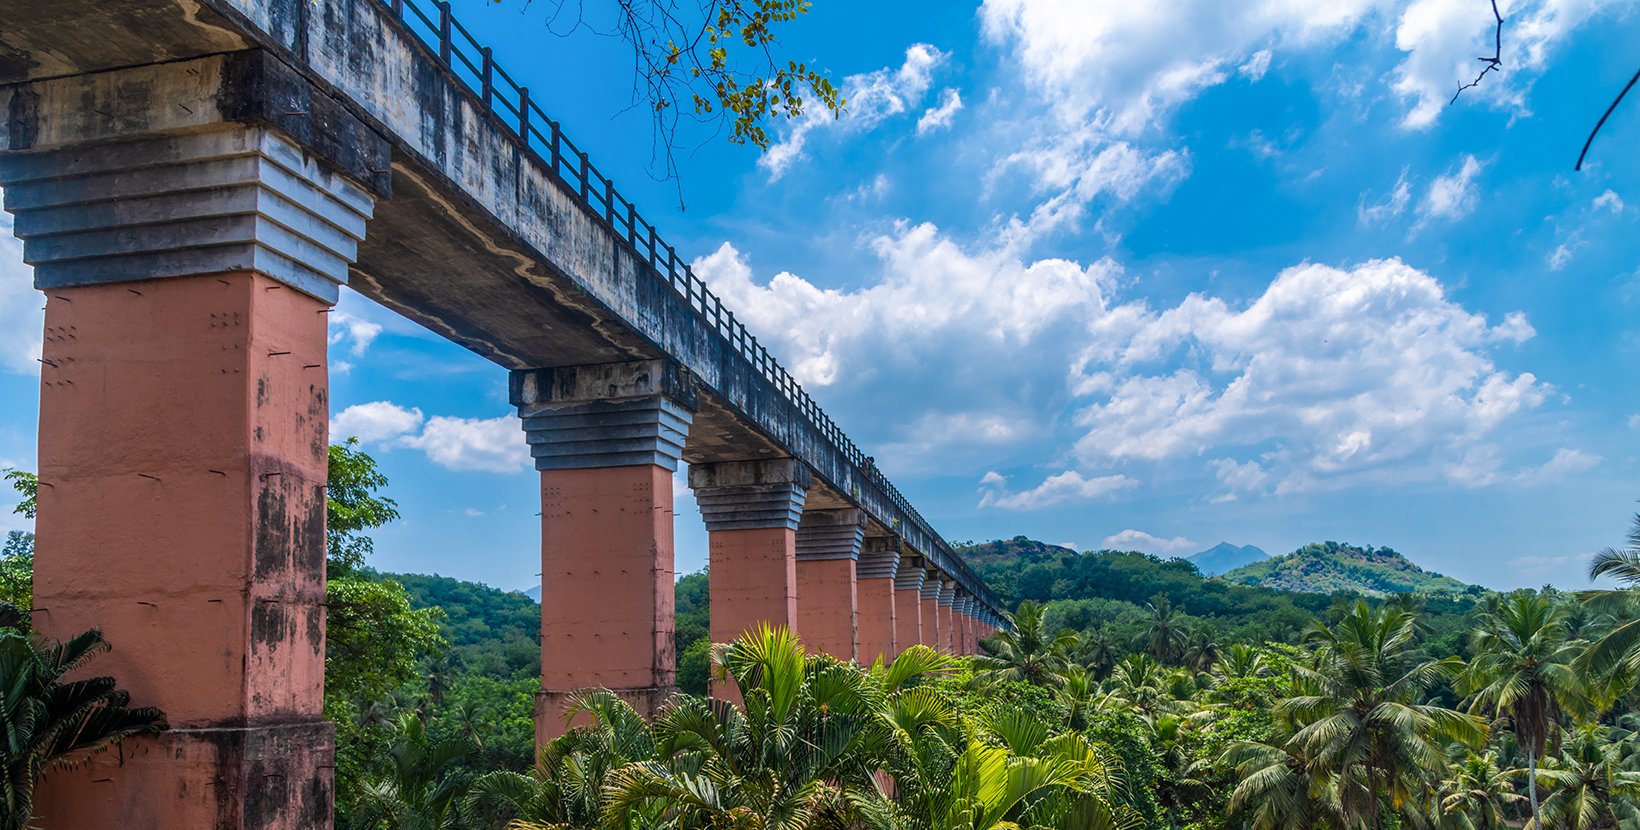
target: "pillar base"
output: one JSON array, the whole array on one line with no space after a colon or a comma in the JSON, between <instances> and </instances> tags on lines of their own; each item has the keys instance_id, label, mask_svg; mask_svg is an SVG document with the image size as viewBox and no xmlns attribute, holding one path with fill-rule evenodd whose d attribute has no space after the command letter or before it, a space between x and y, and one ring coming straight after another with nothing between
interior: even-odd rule
<instances>
[{"instance_id":1,"label":"pillar base","mask_svg":"<svg viewBox=\"0 0 1640 830\"><path fill-rule=\"evenodd\" d=\"M119 827L125 830L178 830L182 828L211 828L215 830L307 830L330 826L334 808L334 725L328 721L296 724L237 728L177 729L126 743L123 754L110 750L80 769L46 773L36 794L34 809L43 828Z\"/></svg>"},{"instance_id":2,"label":"pillar base","mask_svg":"<svg viewBox=\"0 0 1640 830\"><path fill-rule=\"evenodd\" d=\"M566 691L553 691L543 690L537 692L535 698L535 727L537 752L541 751L552 740L563 735L572 728L590 726L592 722L590 715L580 714L567 724L564 719L564 707L572 698L586 690ZM671 699L677 696L678 690L675 686L608 690L629 704L645 721L651 721Z\"/></svg>"}]
</instances>

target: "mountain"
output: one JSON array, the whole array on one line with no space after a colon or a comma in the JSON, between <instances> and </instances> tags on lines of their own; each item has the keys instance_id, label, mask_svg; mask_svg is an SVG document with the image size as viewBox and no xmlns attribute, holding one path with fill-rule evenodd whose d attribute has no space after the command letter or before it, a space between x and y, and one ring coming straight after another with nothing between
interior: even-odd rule
<instances>
[{"instance_id":1,"label":"mountain","mask_svg":"<svg viewBox=\"0 0 1640 830\"><path fill-rule=\"evenodd\" d=\"M536 602L540 602L542 591L542 586L537 584L536 586L521 592Z\"/></svg>"},{"instance_id":2,"label":"mountain","mask_svg":"<svg viewBox=\"0 0 1640 830\"><path fill-rule=\"evenodd\" d=\"M1250 564L1268 559L1270 555L1258 547L1250 545L1238 547L1226 542L1222 542L1207 550L1185 557L1207 576L1216 576Z\"/></svg>"},{"instance_id":3,"label":"mountain","mask_svg":"<svg viewBox=\"0 0 1640 830\"><path fill-rule=\"evenodd\" d=\"M1313 543L1291 553L1239 567L1224 574L1224 580L1238 584L1312 593L1329 593L1337 591L1354 591L1370 595L1380 595L1402 592L1463 592L1472 586L1440 574L1426 571L1391 548L1360 547L1330 541L1323 543Z\"/></svg>"}]
</instances>

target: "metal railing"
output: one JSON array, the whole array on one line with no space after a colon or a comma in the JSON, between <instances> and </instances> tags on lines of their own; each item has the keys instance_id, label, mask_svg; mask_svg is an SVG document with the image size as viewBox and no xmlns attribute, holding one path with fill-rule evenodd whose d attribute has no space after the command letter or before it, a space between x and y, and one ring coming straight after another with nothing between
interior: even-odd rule
<instances>
[{"instance_id":1,"label":"metal railing","mask_svg":"<svg viewBox=\"0 0 1640 830\"><path fill-rule=\"evenodd\" d=\"M658 233L590 162L586 152L576 147L563 133L558 122L548 117L531 98L528 87L521 85L494 62L491 48L482 45L453 17L449 0L434 0L435 15L430 16L413 0L377 0L436 56L436 60L474 95L487 115L493 115L517 138L522 148L550 171L579 201L648 262L699 317L751 363L759 374L784 394L835 445L858 471L883 489L894 505L950 551L950 546L806 392L794 378L722 303L677 255L673 247L658 238ZM953 562L979 585L985 583L951 550Z\"/></svg>"}]
</instances>

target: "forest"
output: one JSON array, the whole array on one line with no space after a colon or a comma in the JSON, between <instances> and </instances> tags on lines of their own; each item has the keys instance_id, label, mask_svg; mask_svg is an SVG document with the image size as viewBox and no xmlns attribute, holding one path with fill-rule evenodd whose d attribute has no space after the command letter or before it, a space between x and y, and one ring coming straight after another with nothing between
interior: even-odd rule
<instances>
[{"instance_id":1,"label":"forest","mask_svg":"<svg viewBox=\"0 0 1640 830\"><path fill-rule=\"evenodd\" d=\"M538 606L527 597L445 577L381 573L369 567L370 531L399 515L373 459L347 443L331 448L326 716L337 724L337 826L361 830L607 828L848 828L970 830L1033 828L1258 830L1525 827L1640 830L1640 516L1624 546L1600 553L1592 568L1621 587L1573 594L1550 589L1389 595L1305 594L1207 580L1188 562L1113 551L1077 554L1016 538L1010 564L972 558L1017 603L1012 628L983 643L985 655L962 659L915 646L890 663L864 667L807 651L789 631L764 629L727 644L710 643L708 575L689 574L676 582L680 696L651 723L610 694L589 689L572 706L592 720L534 755L532 717L540 667ZM31 537L13 532L0 556L0 602L30 608ZM73 761L98 735L81 747L13 744L0 760L24 771ZM106 740L130 739L160 726L162 713L130 708L116 696ZM51 644L29 639L27 615L0 613L0 651L14 646L49 664ZM703 696L713 672L742 691L743 708ZM55 680L43 670L34 673L42 700L52 699ZM12 471L13 486L31 496L32 477Z\"/></svg>"}]
</instances>

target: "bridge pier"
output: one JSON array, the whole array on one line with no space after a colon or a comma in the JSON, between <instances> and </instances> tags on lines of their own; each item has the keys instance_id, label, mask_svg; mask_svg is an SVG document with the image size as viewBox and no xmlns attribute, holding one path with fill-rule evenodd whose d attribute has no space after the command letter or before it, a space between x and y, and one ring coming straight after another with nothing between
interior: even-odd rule
<instances>
[{"instance_id":1,"label":"bridge pier","mask_svg":"<svg viewBox=\"0 0 1640 830\"><path fill-rule=\"evenodd\" d=\"M858 658L858 628L857 567L866 521L865 511L857 509L813 510L804 512L796 535L797 605L798 625L807 648L848 661Z\"/></svg>"},{"instance_id":2,"label":"bridge pier","mask_svg":"<svg viewBox=\"0 0 1640 830\"><path fill-rule=\"evenodd\" d=\"M306 149L275 131L238 124L195 124L184 132L154 132L130 86L68 77L11 89L13 122L0 166L0 186L47 304L42 362L34 624L39 632L61 640L100 626L115 647L94 669L114 676L136 704L163 709L172 730L46 777L34 807L45 827L218 828L328 828L332 825L334 731L323 717L328 393L326 317L374 209L374 196L320 164ZM168 107L187 92L170 88Z\"/></svg>"},{"instance_id":3,"label":"bridge pier","mask_svg":"<svg viewBox=\"0 0 1640 830\"><path fill-rule=\"evenodd\" d=\"M936 650L943 650L941 616L938 610L938 602L942 587L939 571L931 568L926 570L920 593L920 601L922 628L921 644L926 645Z\"/></svg>"},{"instance_id":4,"label":"bridge pier","mask_svg":"<svg viewBox=\"0 0 1640 830\"><path fill-rule=\"evenodd\" d=\"M958 641L956 632L957 618L954 606L955 600L956 582L945 579L942 573L938 598L939 630L939 649L955 655Z\"/></svg>"},{"instance_id":5,"label":"bridge pier","mask_svg":"<svg viewBox=\"0 0 1640 830\"><path fill-rule=\"evenodd\" d=\"M895 628L896 655L912 646L923 643L923 616L921 600L921 590L926 573L923 566L924 558L917 555L902 555L893 583L896 609Z\"/></svg>"},{"instance_id":6,"label":"bridge pier","mask_svg":"<svg viewBox=\"0 0 1640 830\"><path fill-rule=\"evenodd\" d=\"M897 655L897 620L899 612L896 600L895 581L899 566L901 539L893 536L866 537L857 566L858 644L858 661L863 666L869 666L879 659L890 663Z\"/></svg>"},{"instance_id":7,"label":"bridge pier","mask_svg":"<svg viewBox=\"0 0 1640 830\"><path fill-rule=\"evenodd\" d=\"M796 533L811 480L809 468L792 457L769 460L690 464L688 479L708 529L711 599L711 638L714 643L732 642L761 623L786 627L798 633ZM714 681L712 689L714 696L736 697Z\"/></svg>"},{"instance_id":8,"label":"bridge pier","mask_svg":"<svg viewBox=\"0 0 1640 830\"><path fill-rule=\"evenodd\" d=\"M520 415L541 481L542 525L542 687L537 699L535 724L538 750L569 728L561 716L564 703L577 691L596 687L614 691L643 716L651 716L675 693L673 499L672 483L697 403L694 387L674 362L651 360L615 364L514 371L509 394Z\"/></svg>"}]
</instances>

